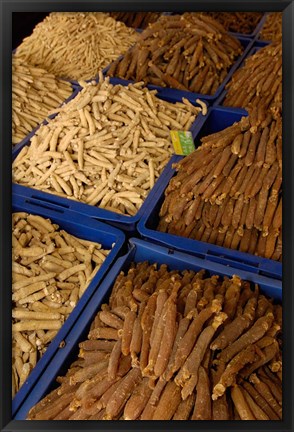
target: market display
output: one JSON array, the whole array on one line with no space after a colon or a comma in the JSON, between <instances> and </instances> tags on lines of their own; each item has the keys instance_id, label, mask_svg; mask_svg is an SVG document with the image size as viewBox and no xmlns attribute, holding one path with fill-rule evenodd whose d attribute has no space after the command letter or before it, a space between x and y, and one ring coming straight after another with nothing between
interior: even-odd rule
<instances>
[{"instance_id":1,"label":"market display","mask_svg":"<svg viewBox=\"0 0 294 432\"><path fill-rule=\"evenodd\" d=\"M106 14L99 12L52 12L40 23L36 26L32 34L24 39L16 51L16 57L34 66L40 67L59 77L75 80L84 79L91 79L97 76L99 70L105 67L120 55L125 53L137 40L138 34L134 29L126 27L124 23L115 20Z\"/></svg>"},{"instance_id":2,"label":"market display","mask_svg":"<svg viewBox=\"0 0 294 432\"><path fill-rule=\"evenodd\" d=\"M272 12L274 13L269 13L263 26L260 33L260 38L267 41L281 41L282 37L282 13L280 12Z\"/></svg>"},{"instance_id":3,"label":"market display","mask_svg":"<svg viewBox=\"0 0 294 432\"><path fill-rule=\"evenodd\" d=\"M230 420L282 420L282 356L281 351L282 307L261 293L258 286L253 287L235 275L230 279L213 275L209 277L204 271L169 271L166 266L141 262L132 264L127 273L121 272L115 281L108 304L103 304L91 326L87 339L79 344L80 349L78 359L73 362L65 376L56 378L60 385L29 411L28 419L33 420Z\"/></svg>"},{"instance_id":4,"label":"market display","mask_svg":"<svg viewBox=\"0 0 294 432\"><path fill-rule=\"evenodd\" d=\"M47 117L51 110L56 108L64 102L73 92L72 86L67 82L57 78L43 69L31 66L25 63L21 60L13 56L12 63L12 145L19 143L24 138L39 124Z\"/></svg>"},{"instance_id":5,"label":"market display","mask_svg":"<svg viewBox=\"0 0 294 432\"><path fill-rule=\"evenodd\" d=\"M151 84L210 95L214 94L225 78L230 68L238 56L243 52L243 48L239 40L232 36L214 19L205 15L194 15L189 12L182 15L168 16L162 16L142 33L138 41L125 55L122 59L118 59L112 64L107 72L108 76L113 76L136 81L142 81L146 84Z\"/></svg>"},{"instance_id":6,"label":"market display","mask_svg":"<svg viewBox=\"0 0 294 432\"><path fill-rule=\"evenodd\" d=\"M23 384L41 356L45 353L47 347L76 305L97 272L110 251L102 249L100 244L78 238L62 230L48 219L32 214L16 212L12 216L12 300L13 304L12 313L13 322L12 327L13 342L12 355L13 359L12 374L13 381L12 390L13 396Z\"/></svg>"},{"instance_id":7,"label":"market display","mask_svg":"<svg viewBox=\"0 0 294 432\"><path fill-rule=\"evenodd\" d=\"M202 109L194 106L184 98L182 103L171 104L155 97L157 91L151 91L139 84L126 86L109 84L109 80L100 76L99 83L90 83L70 102L58 110L59 114L46 125L42 126L31 140L31 144L23 149L13 162L13 180L20 184L77 200L122 214L135 215L173 153L170 133L170 129L189 130L196 117Z\"/></svg>"},{"instance_id":8,"label":"market display","mask_svg":"<svg viewBox=\"0 0 294 432\"><path fill-rule=\"evenodd\" d=\"M115 19L123 22L129 27L131 27L137 29L142 29L146 28L149 24L154 22L160 17L160 13L156 12L110 12L110 16Z\"/></svg>"},{"instance_id":9,"label":"market display","mask_svg":"<svg viewBox=\"0 0 294 432\"><path fill-rule=\"evenodd\" d=\"M34 200L36 214L12 212L12 417L25 420L282 420L282 308L281 304L282 234L282 13L269 13L263 22L264 13L255 12L187 12L180 14L153 12L51 12L16 49L12 57L12 179L15 184L14 199L29 197L37 190L45 191ZM115 262L108 268L85 304L82 299L72 316L74 323L52 357L47 349L79 301L110 252L89 237L85 240L69 233L47 218L38 215L38 206L57 212L62 222L67 206L76 215L82 233L94 206L114 213L98 212L94 218L118 227L124 232ZM48 379L43 368L37 380L31 372L40 358L49 355L48 366L53 372ZM197 254L208 243L220 246L207 254L205 264ZM179 152L183 157L169 169L162 173L172 156ZM40 125L24 145L14 147ZM226 93L219 88L227 77ZM187 244L195 244L195 263L191 249ZM241 114L236 108L246 108L248 116ZM63 337L60 332L50 350ZM229 253L227 248L249 254ZM146 237L142 230L146 217ZM241 119L232 125L231 117ZM75 97L67 100L77 87ZM144 240L129 239L140 235ZM105 230L107 242L111 232ZM21 387L20 398L15 397Z\"/></svg>"},{"instance_id":10,"label":"market display","mask_svg":"<svg viewBox=\"0 0 294 432\"><path fill-rule=\"evenodd\" d=\"M282 47L281 42L277 42L264 47L259 50L253 55L247 58L244 65L233 74L232 78L226 87L227 93L223 103L224 106L239 107L247 108L250 107L258 107L281 113L282 109Z\"/></svg>"},{"instance_id":11,"label":"market display","mask_svg":"<svg viewBox=\"0 0 294 432\"><path fill-rule=\"evenodd\" d=\"M281 261L282 254L282 117L273 118L270 112L255 109L248 117L243 117L240 121L221 131L207 136L201 139L202 144L191 154L175 165L177 175L172 178L165 192L165 198L160 211L160 220L158 228L161 231L211 243Z\"/></svg>"}]
</instances>

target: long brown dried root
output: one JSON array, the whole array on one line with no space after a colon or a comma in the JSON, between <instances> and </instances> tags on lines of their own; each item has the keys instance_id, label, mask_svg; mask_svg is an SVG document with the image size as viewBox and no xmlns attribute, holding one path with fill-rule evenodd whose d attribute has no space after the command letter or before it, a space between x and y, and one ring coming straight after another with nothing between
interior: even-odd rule
<instances>
[{"instance_id":1,"label":"long brown dried root","mask_svg":"<svg viewBox=\"0 0 294 432\"><path fill-rule=\"evenodd\" d=\"M114 62L107 73L111 76L134 80L138 82L143 80L147 84L152 84L207 94L213 94L224 79L235 58L242 52L242 47L238 40L231 35L214 19L198 13L186 13L182 15L168 16L161 16L156 22L151 24L140 36L138 41L121 60Z\"/></svg>"},{"instance_id":2,"label":"long brown dried root","mask_svg":"<svg viewBox=\"0 0 294 432\"><path fill-rule=\"evenodd\" d=\"M138 29L138 28L142 29L146 28L149 24L154 22L159 18L160 14L161 13L155 12L110 12L110 16L113 18L118 21L122 21L122 22L129 27L134 27L132 28Z\"/></svg>"},{"instance_id":3,"label":"long brown dried root","mask_svg":"<svg viewBox=\"0 0 294 432\"><path fill-rule=\"evenodd\" d=\"M276 100L281 100L281 88L280 84L282 81L282 47L280 41L269 45L261 49L255 54L246 59L244 66L237 70L233 75L231 80L226 87L228 91L223 104L226 106L230 106L247 108L251 106L258 108L264 107L268 109L279 110Z\"/></svg>"},{"instance_id":4,"label":"long brown dried root","mask_svg":"<svg viewBox=\"0 0 294 432\"><path fill-rule=\"evenodd\" d=\"M241 419L242 420L256 420L256 419L251 410L245 399L242 391L240 387L236 385L232 388L231 392L231 396L233 400L234 404Z\"/></svg>"},{"instance_id":5,"label":"long brown dried root","mask_svg":"<svg viewBox=\"0 0 294 432\"><path fill-rule=\"evenodd\" d=\"M211 394L210 383L208 375L204 368L201 365L199 368L199 377L198 382L196 388L196 398L194 410L191 419L194 420L211 420Z\"/></svg>"},{"instance_id":6,"label":"long brown dried root","mask_svg":"<svg viewBox=\"0 0 294 432\"><path fill-rule=\"evenodd\" d=\"M253 290L249 282L243 281L237 276L222 278L216 275L209 276L202 270L197 272L186 270L182 272L144 263L131 264L128 272L117 277L108 304L103 304L92 323L88 336L100 338L102 333L111 339L89 339L80 343L78 359L73 362L66 375L57 378L58 387L29 411L28 420L203 420L282 419L282 384L280 379L282 364L281 346L282 308L260 293L257 285ZM133 293L136 289L149 295L147 302L134 301Z\"/></svg>"},{"instance_id":7,"label":"long brown dried root","mask_svg":"<svg viewBox=\"0 0 294 432\"><path fill-rule=\"evenodd\" d=\"M261 30L260 35L263 40L272 41L281 40L282 36L282 13L280 12L272 12L274 13L269 13L263 26Z\"/></svg>"},{"instance_id":8,"label":"long brown dried root","mask_svg":"<svg viewBox=\"0 0 294 432\"><path fill-rule=\"evenodd\" d=\"M265 113L264 106L250 109L249 116L221 131L202 138L202 143L195 151L175 165L177 173L171 180L165 191L165 199L159 212L160 218L158 230L172 234L210 243L280 261L282 260L282 240L281 236L282 222L282 203L281 142L282 127L280 114ZM238 295L236 291L236 297L226 311L230 319L234 318L234 301L238 302Z\"/></svg>"},{"instance_id":9,"label":"long brown dried root","mask_svg":"<svg viewBox=\"0 0 294 432\"><path fill-rule=\"evenodd\" d=\"M262 13L258 12L208 12L207 14L211 16L215 19L227 30L232 32L236 32L246 34L252 33L255 29L258 23L262 17Z\"/></svg>"}]
</instances>

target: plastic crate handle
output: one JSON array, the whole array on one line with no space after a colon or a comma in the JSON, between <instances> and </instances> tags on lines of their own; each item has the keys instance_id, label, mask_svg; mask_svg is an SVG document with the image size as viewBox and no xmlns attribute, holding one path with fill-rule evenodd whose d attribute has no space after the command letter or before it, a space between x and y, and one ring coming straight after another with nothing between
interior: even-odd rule
<instances>
[{"instance_id":1,"label":"plastic crate handle","mask_svg":"<svg viewBox=\"0 0 294 432\"><path fill-rule=\"evenodd\" d=\"M241 260L237 259L230 255L230 253L225 253L223 250L218 253L208 250L205 256L206 259L217 258L222 258L222 261L224 261L229 265L241 264L255 268L255 269L260 267L260 263L254 261L254 257L251 261L250 256L249 256ZM232 252L233 254L233 249Z\"/></svg>"}]
</instances>

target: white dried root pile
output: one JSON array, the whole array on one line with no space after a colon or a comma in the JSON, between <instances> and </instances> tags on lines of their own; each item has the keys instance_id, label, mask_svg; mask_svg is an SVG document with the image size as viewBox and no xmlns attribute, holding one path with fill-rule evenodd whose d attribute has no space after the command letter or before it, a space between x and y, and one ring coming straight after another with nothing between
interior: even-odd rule
<instances>
[{"instance_id":1,"label":"white dried root pile","mask_svg":"<svg viewBox=\"0 0 294 432\"><path fill-rule=\"evenodd\" d=\"M108 303L102 305L91 325L88 338L79 344L79 354L65 375L57 378L59 386L31 408L27 419L34 420L240 420L277 420L282 418L282 307L260 293L257 285L252 289L249 282L243 281L235 274L231 278L206 275L204 269L197 272L186 270L182 272L168 270L165 264L159 266L146 262L132 263L128 272L121 272L116 279Z\"/></svg>"},{"instance_id":2,"label":"white dried root pile","mask_svg":"<svg viewBox=\"0 0 294 432\"><path fill-rule=\"evenodd\" d=\"M125 53L138 39L138 33L133 29L103 13L99 12L78 13L74 12L53 12L37 25L31 35L25 38L16 51L16 56L35 66L39 66L60 77L77 80L94 78L97 74L98 70L105 67L119 56Z\"/></svg>"},{"instance_id":3,"label":"white dried root pile","mask_svg":"<svg viewBox=\"0 0 294 432\"><path fill-rule=\"evenodd\" d=\"M30 66L14 56L12 62L12 145L19 143L24 138L39 124L46 118L51 110L56 108L62 104L72 93L72 87L69 82L59 79L42 68Z\"/></svg>"},{"instance_id":4,"label":"white dried root pile","mask_svg":"<svg viewBox=\"0 0 294 432\"><path fill-rule=\"evenodd\" d=\"M13 320L12 329L13 339L12 364L13 377L12 394L16 393L25 381L41 356L45 353L47 347L76 305L78 301L94 277L110 251L102 249L100 244L74 237L54 224L50 220L39 216L22 212L13 214L12 221L12 299L13 303L12 316Z\"/></svg>"},{"instance_id":5,"label":"white dried root pile","mask_svg":"<svg viewBox=\"0 0 294 432\"><path fill-rule=\"evenodd\" d=\"M206 113L206 106L198 109L187 101L174 104L166 102L155 97L156 91L150 91L139 83L127 87L119 85L114 86L100 76L100 83L84 84L85 88L71 101L59 110L59 115L38 130L31 140L31 145L23 148L13 163L13 180L20 184L76 200L122 214L135 215L173 153L170 135L170 129L189 130L197 115L203 108Z\"/></svg>"}]
</instances>

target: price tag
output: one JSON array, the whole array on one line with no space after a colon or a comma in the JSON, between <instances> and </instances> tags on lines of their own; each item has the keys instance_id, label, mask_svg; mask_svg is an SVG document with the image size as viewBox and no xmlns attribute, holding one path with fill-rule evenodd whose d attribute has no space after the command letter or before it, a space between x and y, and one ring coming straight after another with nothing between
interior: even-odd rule
<instances>
[{"instance_id":1,"label":"price tag","mask_svg":"<svg viewBox=\"0 0 294 432\"><path fill-rule=\"evenodd\" d=\"M180 155L188 155L194 151L195 149L194 141L192 135L193 134L189 131L170 131L170 133L174 149L175 150L175 154Z\"/></svg>"}]
</instances>

